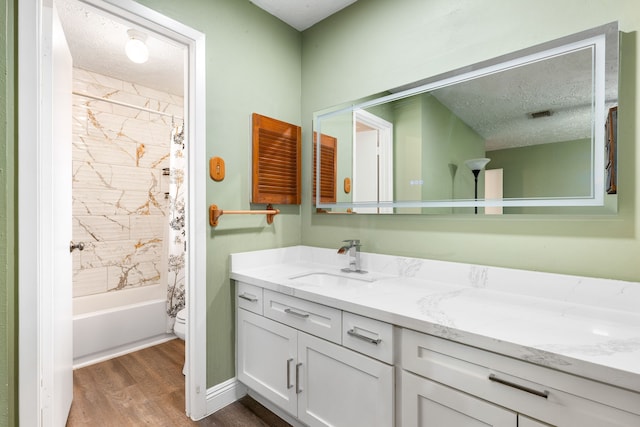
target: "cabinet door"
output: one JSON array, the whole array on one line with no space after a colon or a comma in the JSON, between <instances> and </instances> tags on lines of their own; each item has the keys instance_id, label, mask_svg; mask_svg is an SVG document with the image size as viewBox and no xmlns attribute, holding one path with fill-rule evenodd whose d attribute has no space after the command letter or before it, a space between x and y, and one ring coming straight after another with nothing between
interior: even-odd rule
<instances>
[{"instance_id":1,"label":"cabinet door","mask_svg":"<svg viewBox=\"0 0 640 427\"><path fill-rule=\"evenodd\" d=\"M310 426L325 426L344 427L365 426L369 427L382 426L389 427L393 425L394 415L393 410L394 404L393 367L345 348L307 334L298 332L298 360L300 364L298 407L298 418Z\"/></svg>"},{"instance_id":2,"label":"cabinet door","mask_svg":"<svg viewBox=\"0 0 640 427\"><path fill-rule=\"evenodd\" d=\"M296 351L297 331L291 328L242 309L238 309L237 336L238 350L237 361L237 376L240 381L292 415L296 416L297 406L294 372L296 361Z\"/></svg>"},{"instance_id":3,"label":"cabinet door","mask_svg":"<svg viewBox=\"0 0 640 427\"><path fill-rule=\"evenodd\" d=\"M485 427L489 426L498 427L517 427L517 414L438 383L422 378L403 370L402 375L402 427Z\"/></svg>"}]
</instances>

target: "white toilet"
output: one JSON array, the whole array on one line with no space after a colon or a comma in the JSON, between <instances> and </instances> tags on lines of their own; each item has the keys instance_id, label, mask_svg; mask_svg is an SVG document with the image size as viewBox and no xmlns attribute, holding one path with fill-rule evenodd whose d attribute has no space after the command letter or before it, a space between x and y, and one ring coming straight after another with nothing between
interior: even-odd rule
<instances>
[{"instance_id":1,"label":"white toilet","mask_svg":"<svg viewBox=\"0 0 640 427\"><path fill-rule=\"evenodd\" d=\"M188 309L184 308L178 312L176 316L174 327L174 332L177 337L185 341L186 332L186 328L187 310Z\"/></svg>"},{"instance_id":2,"label":"white toilet","mask_svg":"<svg viewBox=\"0 0 640 427\"><path fill-rule=\"evenodd\" d=\"M174 332L176 336L184 341L185 340L186 332L187 311L186 307L177 313L174 326ZM186 364L185 364L182 371L183 375L186 375Z\"/></svg>"}]
</instances>

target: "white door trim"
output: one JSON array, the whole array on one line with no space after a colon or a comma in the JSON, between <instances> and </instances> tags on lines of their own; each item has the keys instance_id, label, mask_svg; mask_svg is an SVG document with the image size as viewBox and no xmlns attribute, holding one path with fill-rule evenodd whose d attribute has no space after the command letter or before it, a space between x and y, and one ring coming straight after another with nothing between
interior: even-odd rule
<instances>
[{"instance_id":1,"label":"white door trim","mask_svg":"<svg viewBox=\"0 0 640 427\"><path fill-rule=\"evenodd\" d=\"M362 123L378 131L379 143L378 153L379 157L378 185L379 187L379 200L376 202L393 202L393 188L394 184L393 175L393 123L390 122L365 110L354 110L353 115L354 130L353 131L353 171L355 171L357 159L356 152L356 122ZM378 213L393 213L393 208L382 207L378 209ZM356 199L355 186L352 182L352 188L354 189L353 198Z\"/></svg>"},{"instance_id":2,"label":"white door trim","mask_svg":"<svg viewBox=\"0 0 640 427\"><path fill-rule=\"evenodd\" d=\"M43 157L51 157L51 153L42 153L43 148L37 143L42 125L40 99L40 53L43 42L40 33L40 25L42 13L42 3L38 1L18 1L18 75L18 133L19 137L18 152L18 280L18 305L19 323L18 328L19 362L19 420L25 425L40 426L40 410L43 400L40 391L41 367L42 363L38 349L42 347L39 342L40 298L43 282L41 276L51 269L51 260L47 257L41 258L41 254L52 232L39 233L45 223L44 217L52 211L49 205L46 212L38 208L42 202L42 186L47 183L42 178L50 172L51 166L43 165Z\"/></svg>"},{"instance_id":3,"label":"white door trim","mask_svg":"<svg viewBox=\"0 0 640 427\"><path fill-rule=\"evenodd\" d=\"M47 294L48 274L52 267L49 252L53 234L48 222L52 213L52 206L46 190L51 176L57 172L51 163L50 136L45 124L51 122L51 112L42 101L41 80L43 70L42 49L50 41L42 30L43 4L50 4L51 0L21 0L18 4L18 72L20 76L18 90L18 158L18 224L19 334L19 415L22 425L49 426L48 420L41 420L39 408L47 403L40 386L49 355L43 352L41 331L44 318L40 315L52 302ZM206 216L206 177L205 53L205 35L131 0L80 0L162 34L188 47L187 59L189 74L185 80L185 92L187 96L189 184L187 228L187 299L189 303L187 353L189 369L186 379L186 412L193 420L207 416L206 399Z\"/></svg>"}]
</instances>

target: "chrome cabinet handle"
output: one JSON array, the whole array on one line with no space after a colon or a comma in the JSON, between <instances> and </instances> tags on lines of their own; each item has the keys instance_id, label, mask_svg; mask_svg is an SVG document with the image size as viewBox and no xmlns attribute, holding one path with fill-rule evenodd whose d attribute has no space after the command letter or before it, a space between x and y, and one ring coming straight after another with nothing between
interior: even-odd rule
<instances>
[{"instance_id":1,"label":"chrome cabinet handle","mask_svg":"<svg viewBox=\"0 0 640 427\"><path fill-rule=\"evenodd\" d=\"M355 329L351 329L347 331L347 334L355 338L357 338L372 344L376 345L380 344L382 340L378 338L379 339L373 339L357 333Z\"/></svg>"},{"instance_id":2,"label":"chrome cabinet handle","mask_svg":"<svg viewBox=\"0 0 640 427\"><path fill-rule=\"evenodd\" d=\"M296 371L295 375L296 383L296 394L300 394L303 391L301 387L300 386L300 368L302 365L302 363L298 363L297 365L296 363Z\"/></svg>"},{"instance_id":3,"label":"chrome cabinet handle","mask_svg":"<svg viewBox=\"0 0 640 427\"><path fill-rule=\"evenodd\" d=\"M244 294L238 295L238 297L251 302L257 302L258 300L256 296L245 292Z\"/></svg>"},{"instance_id":4,"label":"chrome cabinet handle","mask_svg":"<svg viewBox=\"0 0 640 427\"><path fill-rule=\"evenodd\" d=\"M308 313L304 313L298 312L290 308L286 308L284 311L285 313L297 316L301 318L308 318L309 316L309 314Z\"/></svg>"},{"instance_id":5,"label":"chrome cabinet handle","mask_svg":"<svg viewBox=\"0 0 640 427\"><path fill-rule=\"evenodd\" d=\"M499 378L493 374L490 374L488 378L491 381L499 383L507 386L512 387L517 389L546 399L549 395L549 391L545 390L541 391L522 385L506 380Z\"/></svg>"},{"instance_id":6,"label":"chrome cabinet handle","mask_svg":"<svg viewBox=\"0 0 640 427\"><path fill-rule=\"evenodd\" d=\"M293 386L293 384L291 384L290 371L290 366L291 362L295 359L291 358L287 360L286 366L287 374L286 373L287 380L287 389L291 389Z\"/></svg>"}]
</instances>

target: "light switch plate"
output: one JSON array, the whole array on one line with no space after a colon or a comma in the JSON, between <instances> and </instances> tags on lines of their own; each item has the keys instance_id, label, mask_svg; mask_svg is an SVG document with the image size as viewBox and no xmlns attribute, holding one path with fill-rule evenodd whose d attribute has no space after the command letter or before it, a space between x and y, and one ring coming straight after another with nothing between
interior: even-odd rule
<instances>
[{"instance_id":1,"label":"light switch plate","mask_svg":"<svg viewBox=\"0 0 640 427\"><path fill-rule=\"evenodd\" d=\"M211 178L215 181L222 181L225 176L225 163L223 159L219 157L212 157L210 160L210 174Z\"/></svg>"}]
</instances>

